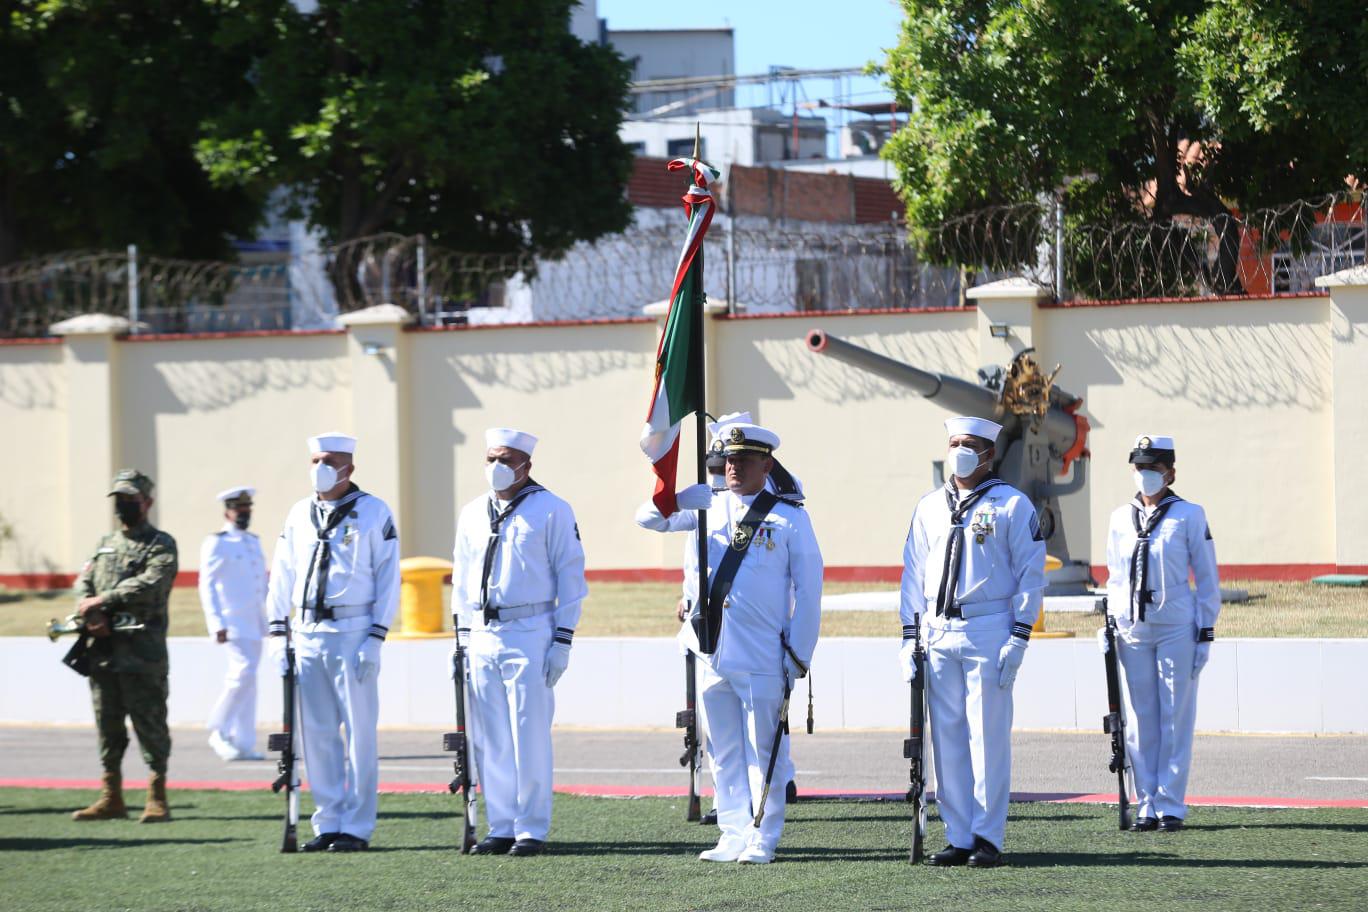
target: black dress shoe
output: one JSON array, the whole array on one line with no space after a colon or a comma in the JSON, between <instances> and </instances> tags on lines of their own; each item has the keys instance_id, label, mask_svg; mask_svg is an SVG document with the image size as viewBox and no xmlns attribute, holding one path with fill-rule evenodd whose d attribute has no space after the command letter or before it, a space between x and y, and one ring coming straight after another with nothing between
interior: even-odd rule
<instances>
[{"instance_id":1,"label":"black dress shoe","mask_svg":"<svg viewBox=\"0 0 1368 912\"><path fill-rule=\"evenodd\" d=\"M1164 832L1176 832L1184 829L1184 819L1174 816L1165 815L1161 817L1158 825L1159 829Z\"/></svg>"},{"instance_id":2,"label":"black dress shoe","mask_svg":"<svg viewBox=\"0 0 1368 912\"><path fill-rule=\"evenodd\" d=\"M700 824L705 826L716 825L717 823L717 814L716 809L712 809L702 815L700 819Z\"/></svg>"},{"instance_id":3,"label":"black dress shoe","mask_svg":"<svg viewBox=\"0 0 1368 912\"><path fill-rule=\"evenodd\" d=\"M474 846L471 850L471 854L507 854L515 844L515 839L507 837L497 837L489 836Z\"/></svg>"},{"instance_id":4,"label":"black dress shoe","mask_svg":"<svg viewBox=\"0 0 1368 912\"><path fill-rule=\"evenodd\" d=\"M795 782L791 780L786 784L785 795L785 800L786 804L797 802L798 794Z\"/></svg>"},{"instance_id":5,"label":"black dress shoe","mask_svg":"<svg viewBox=\"0 0 1368 912\"><path fill-rule=\"evenodd\" d=\"M1003 855L997 847L982 838L976 838L975 848L968 858L967 866L977 868L990 868L1002 866L1005 862Z\"/></svg>"},{"instance_id":6,"label":"black dress shoe","mask_svg":"<svg viewBox=\"0 0 1368 912\"><path fill-rule=\"evenodd\" d=\"M1159 822L1157 818L1145 816L1137 818L1131 826L1132 832L1151 832L1159 829Z\"/></svg>"},{"instance_id":7,"label":"black dress shoe","mask_svg":"<svg viewBox=\"0 0 1368 912\"><path fill-rule=\"evenodd\" d=\"M327 849L332 853L367 851L369 843L365 840L346 833L341 833Z\"/></svg>"},{"instance_id":8,"label":"black dress shoe","mask_svg":"<svg viewBox=\"0 0 1368 912\"><path fill-rule=\"evenodd\" d=\"M336 840L343 835L339 832L330 832L317 835L315 838L307 842L301 846L301 851L308 852L326 851Z\"/></svg>"},{"instance_id":9,"label":"black dress shoe","mask_svg":"<svg viewBox=\"0 0 1368 912\"><path fill-rule=\"evenodd\" d=\"M544 851L546 843L544 841L532 839L518 839L507 853L511 856L520 856L522 857L538 855Z\"/></svg>"},{"instance_id":10,"label":"black dress shoe","mask_svg":"<svg viewBox=\"0 0 1368 912\"><path fill-rule=\"evenodd\" d=\"M944 849L929 856L927 860L928 864L934 866L960 866L966 864L973 853L970 849L959 848L948 844Z\"/></svg>"}]
</instances>

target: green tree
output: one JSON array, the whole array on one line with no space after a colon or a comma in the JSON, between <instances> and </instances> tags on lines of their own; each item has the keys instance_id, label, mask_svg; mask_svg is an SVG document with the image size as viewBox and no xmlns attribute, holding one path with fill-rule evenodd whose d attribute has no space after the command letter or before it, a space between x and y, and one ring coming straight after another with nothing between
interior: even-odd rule
<instances>
[{"instance_id":1,"label":"green tree","mask_svg":"<svg viewBox=\"0 0 1368 912\"><path fill-rule=\"evenodd\" d=\"M633 159L618 137L630 68L612 48L582 43L567 30L573 0L418 0L402 4L377 0L323 0L314 13L283 10L277 19L275 40L255 70L260 90L251 104L220 110L199 146L200 160L221 186L251 186L268 179L288 187L295 208L334 242L387 231L427 235L445 247L465 251L560 253L577 241L621 230L631 218L624 191Z\"/></svg>"},{"instance_id":2,"label":"green tree","mask_svg":"<svg viewBox=\"0 0 1368 912\"><path fill-rule=\"evenodd\" d=\"M214 186L194 155L203 112L242 103L254 93L248 74L260 37L250 31L256 0L181 2L174 0L12 0L0 7L0 264L24 256L71 248L118 247L134 242L152 253L188 257L226 256L231 236L248 234L261 217L264 194L261 187Z\"/></svg>"},{"instance_id":3,"label":"green tree","mask_svg":"<svg viewBox=\"0 0 1368 912\"><path fill-rule=\"evenodd\" d=\"M1368 117L1364 86L1368 84L1368 25L1356 0L1153 0L902 0L906 13L899 44L889 52L884 70L901 106L911 110L908 126L893 137L884 153L896 165L913 235L934 252L937 224L983 206L1033 201L1066 185L1067 209L1075 221L1134 221L1145 216L1158 225L1182 214L1210 219L1220 238L1216 267L1206 278L1218 291L1238 291L1239 229L1231 213L1343 189L1346 176L1368 174Z\"/></svg>"}]
</instances>

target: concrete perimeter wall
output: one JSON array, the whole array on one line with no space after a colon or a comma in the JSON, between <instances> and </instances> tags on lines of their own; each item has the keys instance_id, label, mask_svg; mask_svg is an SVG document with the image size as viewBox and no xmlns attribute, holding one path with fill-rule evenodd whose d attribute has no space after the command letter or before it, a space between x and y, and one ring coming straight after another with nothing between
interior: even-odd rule
<instances>
[{"instance_id":1,"label":"concrete perimeter wall","mask_svg":"<svg viewBox=\"0 0 1368 912\"><path fill-rule=\"evenodd\" d=\"M396 509L404 555L448 555L456 510L483 491L483 431L490 425L515 425L540 435L533 475L575 505L591 570L608 577L661 576L678 566L684 540L641 532L630 519L653 482L637 443L651 387L659 324L651 320L412 331L396 307L351 314L342 333L128 338L112 330L75 331L47 344L0 344L0 513L14 537L0 543L0 583L57 582L77 571L112 518L104 493L115 470L136 465L157 479L154 522L179 539L183 571L195 571L200 540L221 522L214 492L237 483L258 487L255 527L269 546L291 502L308 494L306 435L336 428L359 435L357 481ZM828 566L847 575L894 573L913 503L930 485L931 461L944 456L943 407L804 347L805 333L815 326L909 363L971 379L981 364L1001 364L1029 344L1047 369L1060 362L1059 386L1084 398L1093 456L1089 494L1065 502L1071 540L1091 542L1091 563L1102 564L1107 515L1131 494L1126 454L1136 433L1171 433L1179 441L1178 492L1206 506L1227 574L1294 577L1368 565L1368 525L1356 519L1368 497L1361 461L1368 448L1368 274L1342 273L1322 280L1327 293L1301 297L1057 306L1030 287L1008 282L973 290L978 306L948 311L828 313L710 320L710 409L715 413L746 408L784 437L780 456L803 480ZM991 323L1009 327L1005 340L989 333Z\"/></svg>"},{"instance_id":2,"label":"concrete perimeter wall","mask_svg":"<svg viewBox=\"0 0 1368 912\"><path fill-rule=\"evenodd\" d=\"M1215 642L1210 662L1201 675L1197 728L1203 731L1329 733L1368 733L1368 705L1363 700L1363 669L1368 666L1368 639L1232 639ZM577 638L572 661L556 692L557 724L615 728L670 727L682 701L682 659L673 640L662 638ZM822 730L867 728L906 729L907 693L896 666L897 640L892 638L830 638L820 642L812 665L815 724ZM1106 710L1103 662L1092 639L1034 641L1015 684L1015 728L1098 731ZM90 723L92 718L87 682L58 662L69 644L24 637L0 639L0 723ZM452 721L453 699L448 680L449 639L393 641L384 648L380 681L381 725L401 727L447 726ZM203 724L218 694L226 666L225 652L207 639L174 638L170 641L172 677L169 711L172 724ZM275 725L280 717L280 680L269 661L259 666L258 717L261 726ZM794 696L796 708L804 706L807 682L800 682Z\"/></svg>"}]
</instances>

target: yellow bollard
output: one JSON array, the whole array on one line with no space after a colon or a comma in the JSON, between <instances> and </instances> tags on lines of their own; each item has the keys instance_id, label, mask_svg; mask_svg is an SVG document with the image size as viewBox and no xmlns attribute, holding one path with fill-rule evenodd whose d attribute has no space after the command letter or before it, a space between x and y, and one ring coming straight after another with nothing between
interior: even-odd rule
<instances>
[{"instance_id":1,"label":"yellow bollard","mask_svg":"<svg viewBox=\"0 0 1368 912\"><path fill-rule=\"evenodd\" d=\"M392 637L409 638L432 638L450 636L443 629L443 580L452 572L452 564L444 559L431 557L412 557L400 560L401 583L400 628Z\"/></svg>"},{"instance_id":2,"label":"yellow bollard","mask_svg":"<svg viewBox=\"0 0 1368 912\"><path fill-rule=\"evenodd\" d=\"M1071 631L1051 632L1045 631L1045 614L1043 606L1032 629L1032 638L1068 638L1076 635ZM1047 554L1045 560L1045 571L1048 572L1062 567L1062 560Z\"/></svg>"}]
</instances>

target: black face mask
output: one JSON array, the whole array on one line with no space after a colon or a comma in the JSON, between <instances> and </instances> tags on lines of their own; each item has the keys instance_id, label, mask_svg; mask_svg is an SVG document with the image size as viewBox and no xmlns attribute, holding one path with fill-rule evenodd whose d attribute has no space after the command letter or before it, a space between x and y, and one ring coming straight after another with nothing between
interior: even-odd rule
<instances>
[{"instance_id":1,"label":"black face mask","mask_svg":"<svg viewBox=\"0 0 1368 912\"><path fill-rule=\"evenodd\" d=\"M124 525L131 527L137 525L142 517L142 505L135 501L116 501L114 507L116 515Z\"/></svg>"},{"instance_id":2,"label":"black face mask","mask_svg":"<svg viewBox=\"0 0 1368 912\"><path fill-rule=\"evenodd\" d=\"M234 523L239 530L247 530L250 524L251 517L250 513L240 513L234 518Z\"/></svg>"}]
</instances>

